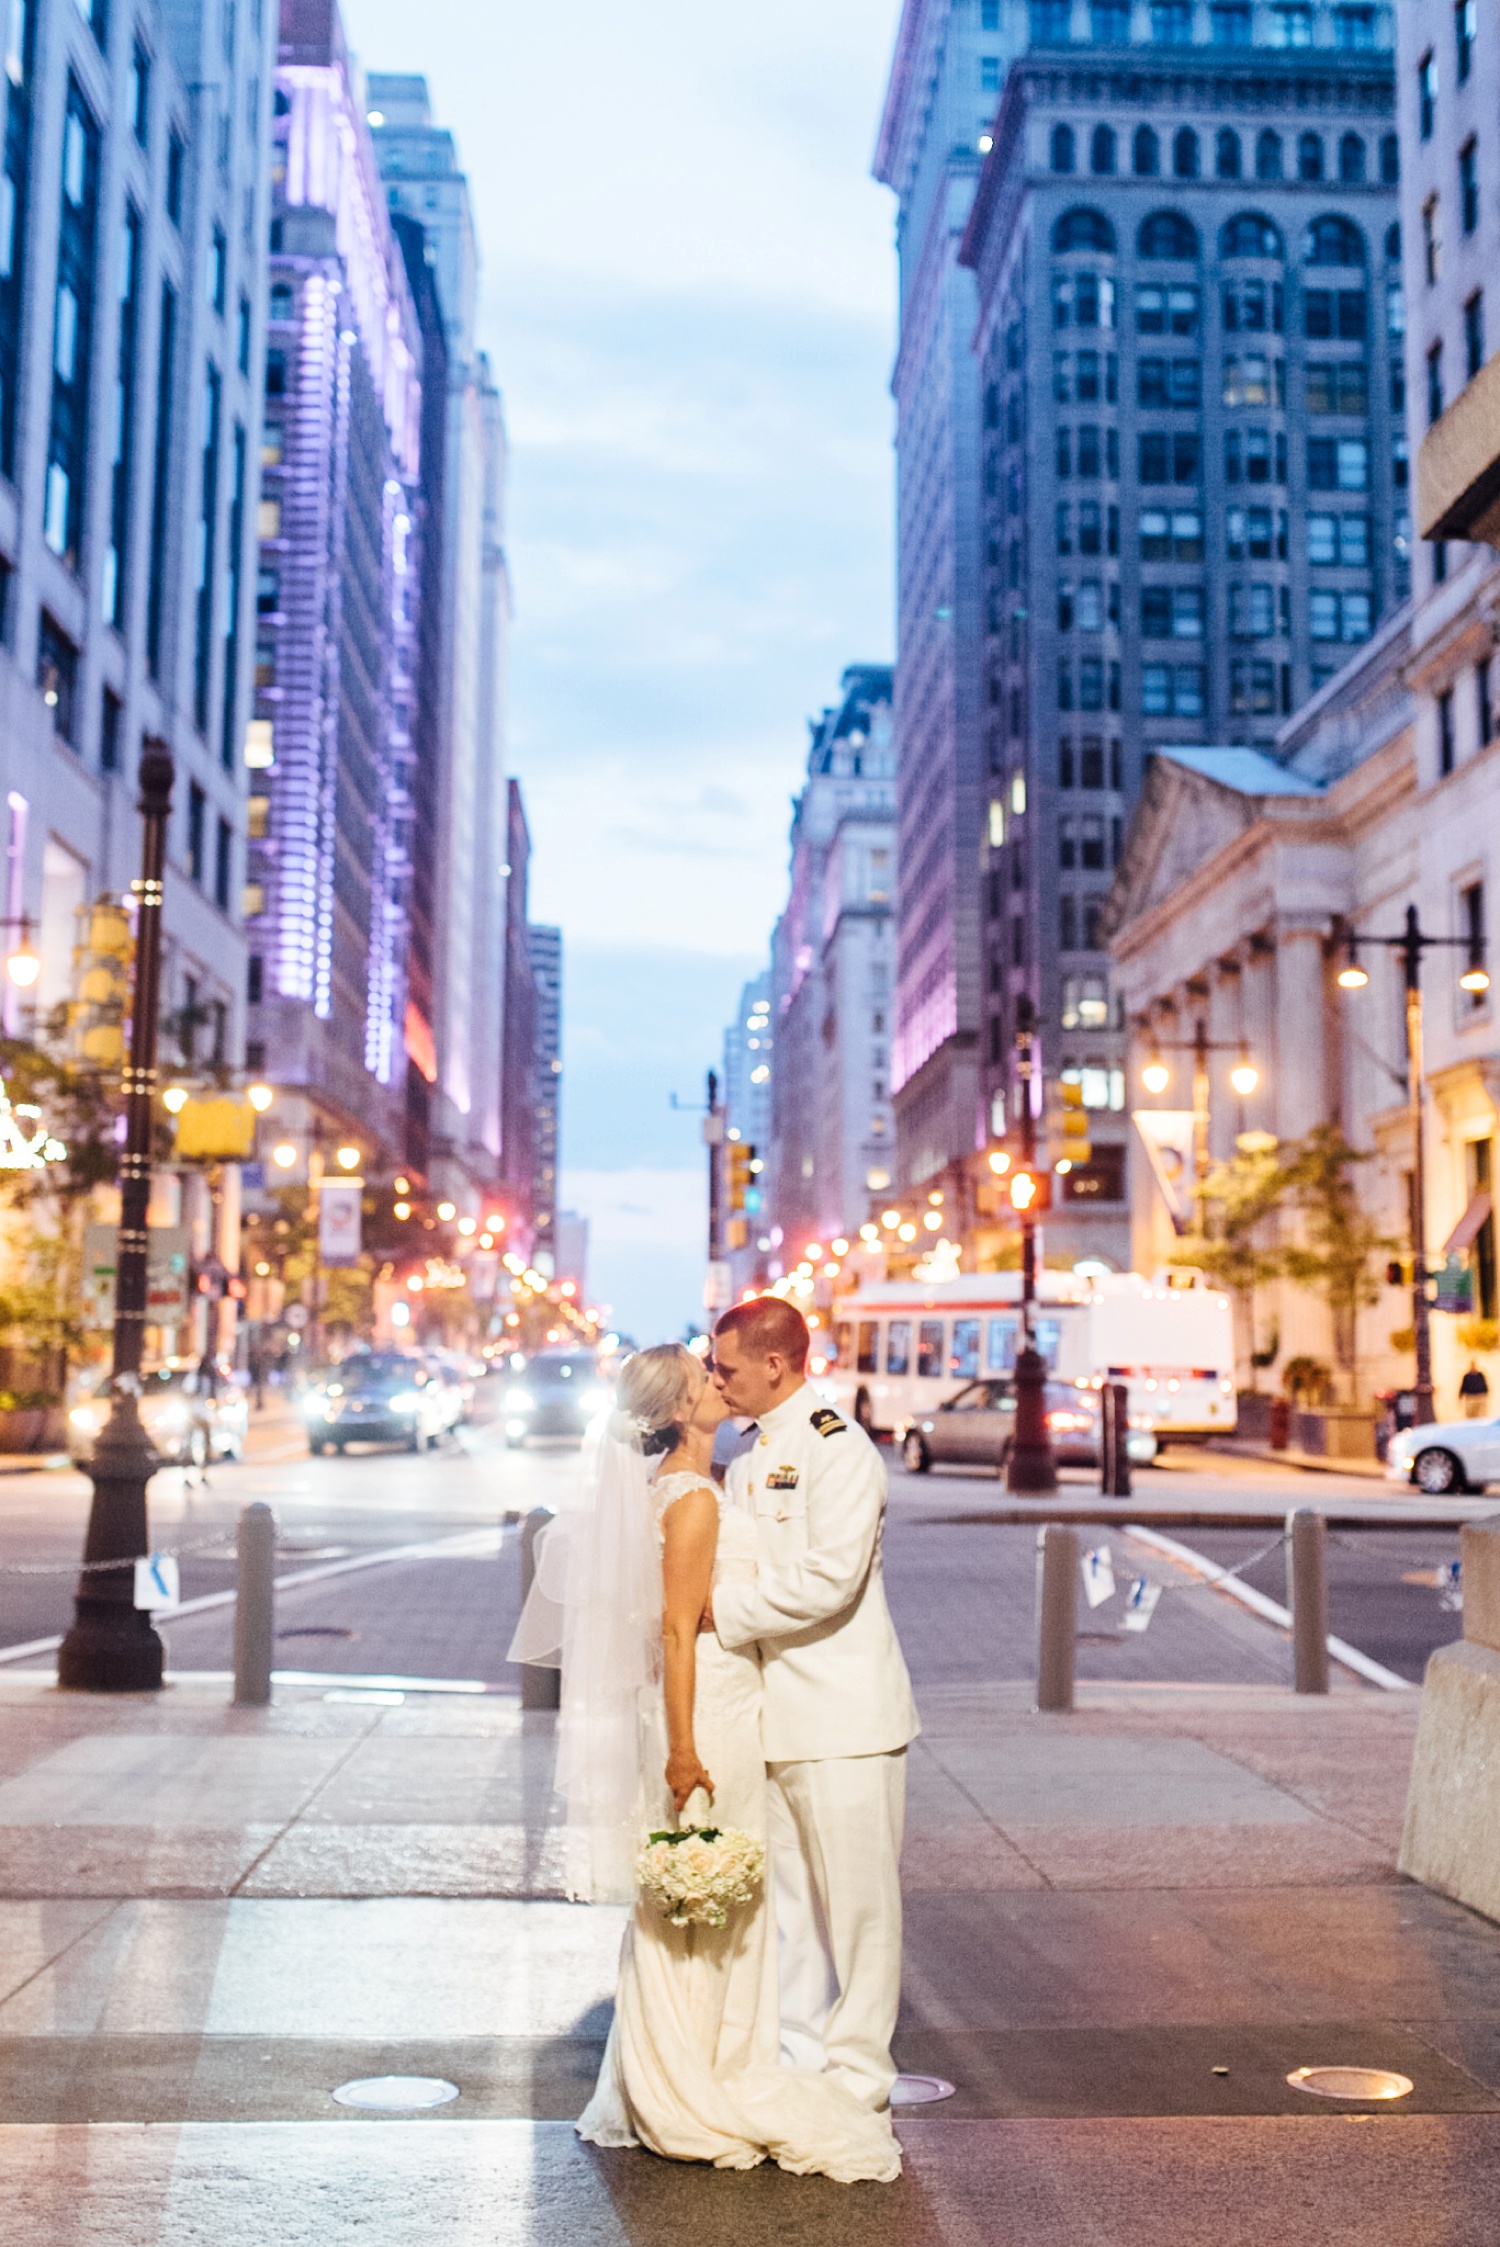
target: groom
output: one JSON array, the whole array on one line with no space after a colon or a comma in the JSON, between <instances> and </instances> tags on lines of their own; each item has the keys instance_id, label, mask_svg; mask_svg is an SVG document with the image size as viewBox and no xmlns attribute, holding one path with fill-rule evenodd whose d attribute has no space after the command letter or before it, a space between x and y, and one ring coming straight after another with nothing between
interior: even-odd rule
<instances>
[{"instance_id":1,"label":"groom","mask_svg":"<svg viewBox=\"0 0 1500 2247\"><path fill-rule=\"evenodd\" d=\"M900 1853L904 1819L907 1745L919 1728L906 1669L885 1599L880 1553L887 1477L871 1439L820 1401L805 1379L810 1333L799 1311L781 1299L765 1297L733 1307L715 1325L710 1371L730 1411L756 1420L749 1445L729 1466L728 1491L758 1522L758 1574L753 1582L719 1585L703 1621L729 1650L758 1645L764 1677L763 1732L780 1946L782 2038L791 2065L831 2073L872 2110L884 2109L897 2074L889 2052L900 1994L901 1930Z\"/></svg>"}]
</instances>

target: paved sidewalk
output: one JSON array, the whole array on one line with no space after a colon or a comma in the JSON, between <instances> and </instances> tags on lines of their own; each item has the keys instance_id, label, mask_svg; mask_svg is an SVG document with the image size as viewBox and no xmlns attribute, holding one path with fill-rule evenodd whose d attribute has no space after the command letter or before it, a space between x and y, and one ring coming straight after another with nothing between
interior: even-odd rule
<instances>
[{"instance_id":1,"label":"paved sidewalk","mask_svg":"<svg viewBox=\"0 0 1500 2247\"><path fill-rule=\"evenodd\" d=\"M372 1697L347 1681L281 1688L270 1712L230 1711L225 1681L200 1674L149 1700L59 1696L42 1678L0 1674L0 2200L31 2247L677 2247L841 2247L1151 2247L1490 2245L1500 2230L1500 1930L1394 1875L1417 1697L1345 1686L1320 1703L1267 1687L1084 1685L1074 1716L1037 1717L1024 1684L927 1684L912 1766L903 2065L953 2079L957 2097L899 2125L910 2160L901 2186L845 2189L766 2171L743 2179L579 2148L571 2132L606 2033L620 1915L559 1900L549 1784L552 1724L503 1695ZM1285 2083L1295 2067L1343 2060L1399 2069L1416 2089L1394 2107L1331 2111ZM445 2075L462 2095L425 2119L374 2120L333 2104L335 2084L382 2072Z\"/></svg>"}]
</instances>

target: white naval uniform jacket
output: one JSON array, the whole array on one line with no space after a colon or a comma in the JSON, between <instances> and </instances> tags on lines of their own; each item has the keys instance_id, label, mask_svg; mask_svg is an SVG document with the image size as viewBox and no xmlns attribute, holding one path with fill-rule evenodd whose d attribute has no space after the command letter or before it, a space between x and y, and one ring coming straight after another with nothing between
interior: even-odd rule
<instances>
[{"instance_id":1,"label":"white naval uniform jacket","mask_svg":"<svg viewBox=\"0 0 1500 2247\"><path fill-rule=\"evenodd\" d=\"M724 1583L713 1592L716 1634L728 1649L758 1645L764 1678L763 1743L767 1762L825 1760L887 1753L904 1747L920 1730L907 1671L885 1597L881 1557L887 1476L874 1443L805 1386L760 1419L758 1436L728 1467L727 1486L731 1499L756 1515L759 1567L754 1581Z\"/></svg>"}]
</instances>

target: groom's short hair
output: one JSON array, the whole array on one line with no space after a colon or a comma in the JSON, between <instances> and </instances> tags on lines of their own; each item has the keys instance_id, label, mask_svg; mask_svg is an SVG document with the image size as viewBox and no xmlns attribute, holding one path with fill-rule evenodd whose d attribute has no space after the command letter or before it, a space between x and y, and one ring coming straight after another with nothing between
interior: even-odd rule
<instances>
[{"instance_id":1,"label":"groom's short hair","mask_svg":"<svg viewBox=\"0 0 1500 2247\"><path fill-rule=\"evenodd\" d=\"M797 1371L805 1367L810 1347L810 1331L801 1313L781 1297L760 1297L731 1307L716 1321L715 1334L735 1333L750 1354L762 1358L773 1353L780 1355Z\"/></svg>"}]
</instances>

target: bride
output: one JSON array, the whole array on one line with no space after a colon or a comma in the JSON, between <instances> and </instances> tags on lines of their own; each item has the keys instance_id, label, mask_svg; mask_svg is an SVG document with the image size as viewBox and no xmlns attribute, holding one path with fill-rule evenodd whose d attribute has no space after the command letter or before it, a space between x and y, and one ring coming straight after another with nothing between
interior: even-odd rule
<instances>
[{"instance_id":1,"label":"bride","mask_svg":"<svg viewBox=\"0 0 1500 2247\"><path fill-rule=\"evenodd\" d=\"M558 1782L567 1799L568 1890L584 1900L634 1902L623 1942L615 2014L598 2084L577 2129L589 2142L745 2170L769 2158L795 2173L820 2173L841 2182L894 2180L901 2168L888 2114L872 2114L831 2078L781 2065L776 1943L772 1909L764 1888L722 1928L672 1926L655 1902L635 1892L634 1858L646 1831L672 1824L698 1795L689 1823L706 1823L703 1797L712 1797L712 1822L767 1838L766 1781L760 1734L761 1678L753 1650L730 1653L699 1624L714 1585L755 1575L756 1527L712 1482L713 1437L727 1410L699 1360L676 1344L636 1352L620 1373L616 1409L590 1437L580 1502L561 1511L545 1536L537 1578L509 1652L513 1662L562 1662Z\"/></svg>"}]
</instances>

